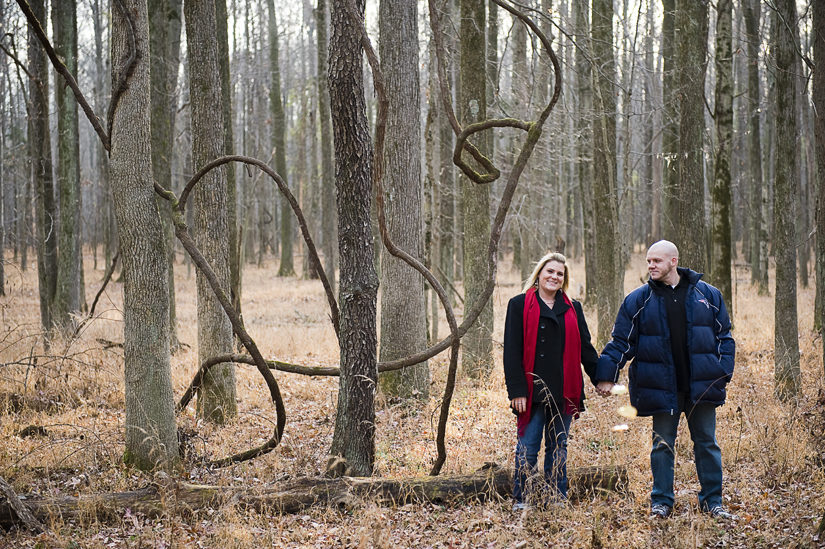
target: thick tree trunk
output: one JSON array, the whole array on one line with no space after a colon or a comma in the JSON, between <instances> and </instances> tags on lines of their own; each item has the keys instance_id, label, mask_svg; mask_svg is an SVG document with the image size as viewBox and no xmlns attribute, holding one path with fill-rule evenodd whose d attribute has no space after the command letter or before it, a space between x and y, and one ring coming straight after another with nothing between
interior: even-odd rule
<instances>
[{"instance_id":1,"label":"thick tree trunk","mask_svg":"<svg viewBox=\"0 0 825 549\"><path fill-rule=\"evenodd\" d=\"M83 301L83 289L81 285L81 271L82 267L80 214L81 208L78 109L72 92L67 86L56 85L55 95L57 104L58 156L57 178L59 187L60 217L58 236L57 280L52 319L55 325L66 331L71 330L73 323L72 314L80 311ZM52 19L54 31L55 51L76 81L78 72L76 0L66 0L52 3Z\"/></svg>"},{"instance_id":2,"label":"thick tree trunk","mask_svg":"<svg viewBox=\"0 0 825 549\"><path fill-rule=\"evenodd\" d=\"M796 8L794 0L778 0L773 17L778 18L777 25L778 30L773 47L776 64L776 156L774 206L774 249L776 262L775 313L775 388L777 395L783 398L795 396L799 392L801 377L800 371L797 314L796 211L797 178L794 159L797 140L796 105L794 62L795 49L789 29L794 29L796 25Z\"/></svg>"},{"instance_id":3,"label":"thick tree trunk","mask_svg":"<svg viewBox=\"0 0 825 549\"><path fill-rule=\"evenodd\" d=\"M385 203L389 235L395 244L415 258L421 258L423 247L421 231L422 227L421 147L417 7L416 0L381 0L379 8L379 52L389 106L386 128L384 161ZM385 253L381 265L381 320L380 361L388 361L408 356L427 348L427 326L424 282L420 274L405 262ZM404 398L416 397L424 401L428 400L430 383L428 362L423 363L397 371L380 374L381 387L387 394Z\"/></svg>"},{"instance_id":4,"label":"thick tree trunk","mask_svg":"<svg viewBox=\"0 0 825 549\"><path fill-rule=\"evenodd\" d=\"M374 248L370 219L373 152L366 115L360 34L347 10L347 0L334 0L331 7L331 29L329 69L330 96L335 148L335 171L338 207L338 226L340 261L340 365L341 371L336 420L331 455L344 457L351 468L351 475L371 476L374 462L375 413L374 404L377 376L377 362L376 305L378 281L373 260ZM364 12L364 1L360 0L357 7L360 12Z\"/></svg>"},{"instance_id":5,"label":"thick tree trunk","mask_svg":"<svg viewBox=\"0 0 825 549\"><path fill-rule=\"evenodd\" d=\"M486 56L485 41L486 13L484 0L460 0L460 56L461 94L460 103L461 123L463 127L486 119ZM490 210L489 185L477 185L462 175L461 180L463 204L463 260L465 297L463 310L470 311L475 307L482 293L487 274L486 258L490 235ZM465 373L471 377L484 378L491 372L493 367L492 339L493 321L493 300L488 300L476 322L462 340L462 366ZM488 154L488 131L474 134L474 143L482 153Z\"/></svg>"},{"instance_id":6,"label":"thick tree trunk","mask_svg":"<svg viewBox=\"0 0 825 549\"><path fill-rule=\"evenodd\" d=\"M820 332L825 324L825 309L822 305L825 298L825 3L819 2L813 5L813 46L815 66L813 73L813 82L812 86L815 118L814 117L815 140L817 168L816 177L818 192L816 206L816 224L817 236L816 240L817 248L816 253L817 297L819 317L814 320L818 324ZM825 367L825 352L823 358L823 367Z\"/></svg>"},{"instance_id":7,"label":"thick tree trunk","mask_svg":"<svg viewBox=\"0 0 825 549\"><path fill-rule=\"evenodd\" d=\"M711 195L712 200L711 215L711 237L712 243L710 269L712 283L720 290L731 315L733 315L731 260L731 205L732 201L730 160L733 143L733 74L732 51L732 0L717 0L716 50L716 85L715 116L717 143L717 152L714 167L714 180Z\"/></svg>"},{"instance_id":8,"label":"thick tree trunk","mask_svg":"<svg viewBox=\"0 0 825 549\"><path fill-rule=\"evenodd\" d=\"M184 5L187 33L187 51L198 60L189 64L193 159L196 171L222 155L224 150L224 123L222 109L217 107L222 105L216 33L216 15L214 2L185 0ZM230 286L226 171L221 167L211 171L200 181L195 190L195 209L194 232L196 244L214 271L221 285L227 293ZM229 353L232 349L232 330L229 319L214 294L205 277L199 270L197 274L198 351L200 362L211 356ZM199 392L197 406L199 416L221 424L237 414L235 372L234 365L227 363L211 369Z\"/></svg>"},{"instance_id":9,"label":"thick tree trunk","mask_svg":"<svg viewBox=\"0 0 825 549\"><path fill-rule=\"evenodd\" d=\"M705 238L704 171L703 133L705 128L704 115L704 87L707 57L708 17L708 0L677 0L677 15L676 26L679 30L678 59L679 109L680 113L678 153L679 179L675 193L677 214L676 243L680 252L680 265L702 273L706 269L707 243Z\"/></svg>"},{"instance_id":10,"label":"thick tree trunk","mask_svg":"<svg viewBox=\"0 0 825 549\"><path fill-rule=\"evenodd\" d=\"M286 119L281 94L281 83L277 23L275 9L273 0L267 0L269 19L269 54L270 86L269 95L272 118L273 140L273 145L275 157L275 171L289 184L286 157ZM295 276L293 258L292 233L292 212L288 202L284 197L280 197L280 229L281 257L278 276Z\"/></svg>"},{"instance_id":11,"label":"thick tree trunk","mask_svg":"<svg viewBox=\"0 0 825 549\"><path fill-rule=\"evenodd\" d=\"M766 294L768 290L768 221L767 217L768 201L768 186L763 180L761 134L759 55L761 40L759 34L759 15L761 2L757 0L743 0L742 5L747 39L748 73L748 155L750 182L748 188L750 196L749 205L751 223L750 242L751 283L757 285L759 294Z\"/></svg>"},{"instance_id":12,"label":"thick tree trunk","mask_svg":"<svg viewBox=\"0 0 825 549\"><path fill-rule=\"evenodd\" d=\"M323 213L322 224L322 247L324 255L324 270L334 293L336 286L336 274L337 244L335 190L335 169L334 165L330 108L328 69L327 16L326 0L318 0L317 7L315 11L316 19L317 41L318 107L318 113L320 124L322 182L321 187L321 209Z\"/></svg>"},{"instance_id":13,"label":"thick tree trunk","mask_svg":"<svg viewBox=\"0 0 825 549\"><path fill-rule=\"evenodd\" d=\"M51 142L48 116L49 108L48 96L49 80L49 68L46 54L30 27L28 35L29 70L40 83L39 87L34 80L29 79L29 98L31 105L28 142L33 182L36 195L36 222L38 277L41 324L47 334L52 330L54 322L52 307L56 291L57 269L57 247L56 210L52 169ZM46 21L46 12L43 0L31 0L30 5L33 12L39 21Z\"/></svg>"},{"instance_id":14,"label":"thick tree trunk","mask_svg":"<svg viewBox=\"0 0 825 549\"><path fill-rule=\"evenodd\" d=\"M495 467L467 475L417 477L398 479L377 479L357 478L323 479L303 478L276 486L261 488L198 485L186 483L171 483L166 486L153 485L136 491L75 497L43 498L29 495L24 501L34 517L48 524L56 518L67 522L76 519L116 522L122 519L122 510L127 508L150 517L184 514L197 510L233 504L244 510L255 510L259 512L296 513L314 506L334 506L348 510L366 502L384 506L400 506L408 503L459 504L471 500L509 497L512 492L513 470ZM571 499L585 498L594 493L614 492L627 493L628 473L625 467L608 466L576 469L569 472ZM0 504L0 526L7 530L20 523L8 502L3 500Z\"/></svg>"},{"instance_id":15,"label":"thick tree trunk","mask_svg":"<svg viewBox=\"0 0 825 549\"><path fill-rule=\"evenodd\" d=\"M591 40L593 67L593 98L595 113L593 125L594 151L594 203L596 247L597 304L598 316L597 346L601 347L609 341L611 329L623 297L624 266L621 257L622 241L619 224L616 155L616 108L614 87L615 79L615 68L613 48L613 12L611 0L593 0Z\"/></svg>"},{"instance_id":16,"label":"thick tree trunk","mask_svg":"<svg viewBox=\"0 0 825 549\"><path fill-rule=\"evenodd\" d=\"M112 120L110 166L124 274L125 444L126 448L125 461L143 469L158 467L173 468L179 463L178 442L175 421L170 359L167 266L164 253L163 232L155 198L151 162L149 44L148 10L145 0L130 0L124 3L131 19L131 25L120 10L112 9L112 51L113 67L120 68L129 56L129 27L134 26L137 55L133 71L120 98ZM113 72L113 82L117 84L120 74Z\"/></svg>"}]
</instances>

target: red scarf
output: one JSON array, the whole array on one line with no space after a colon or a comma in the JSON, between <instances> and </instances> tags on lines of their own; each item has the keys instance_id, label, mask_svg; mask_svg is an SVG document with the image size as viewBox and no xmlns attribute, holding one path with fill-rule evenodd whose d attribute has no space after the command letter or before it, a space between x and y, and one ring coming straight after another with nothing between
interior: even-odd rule
<instances>
[{"instance_id":1,"label":"red scarf","mask_svg":"<svg viewBox=\"0 0 825 549\"><path fill-rule=\"evenodd\" d=\"M583 387L583 379L581 371L581 337L579 332L577 315L570 299L565 293L559 291L569 308L564 314L565 332L565 338L563 356L563 389L564 413L577 418L582 408L581 395ZM540 312L536 289L531 287L526 293L523 317L523 333L524 337L523 354L523 366L527 380L528 392L526 410L517 417L518 436L523 436L525 428L530 421L533 389L533 377Z\"/></svg>"}]
</instances>

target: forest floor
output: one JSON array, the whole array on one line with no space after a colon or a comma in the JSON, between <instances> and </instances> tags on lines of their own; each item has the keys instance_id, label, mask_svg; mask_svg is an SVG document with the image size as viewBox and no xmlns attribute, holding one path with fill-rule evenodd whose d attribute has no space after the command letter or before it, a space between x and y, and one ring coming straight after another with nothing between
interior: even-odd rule
<instances>
[{"instance_id":1,"label":"forest floor","mask_svg":"<svg viewBox=\"0 0 825 549\"><path fill-rule=\"evenodd\" d=\"M587 385L588 409L572 427L568 466L623 465L629 469L629 495L615 494L545 511L512 513L512 500L380 507L368 501L348 510L317 507L295 515L243 512L232 506L198 511L188 516L145 517L124 509L114 523L52 520L49 535L36 536L20 531L0 535L0 547L167 548L350 547L558 547L581 548L646 547L825 547L815 531L825 509L825 406L821 341L813 331L814 290L799 291L799 324L804 393L793 403L782 403L773 396L774 305L772 296L760 296L750 285L747 267L737 267L733 317L737 344L736 369L725 406L719 408L717 434L723 453L726 506L742 518L736 523L718 522L699 512L695 499L699 489L686 424L682 421L677 447L676 506L673 519L649 522L651 424L649 418L624 419L616 410L628 401L628 395L601 398ZM122 284L112 282L106 289L95 317L74 341L53 343L50 356L43 355L34 267L25 271L6 263L6 296L0 299L4 328L0 340L0 402L7 403L0 416L0 473L20 494L73 495L133 490L150 484L153 477L123 466L124 408L122 347L108 347L107 342L122 342ZM338 349L319 282L277 277L275 263L244 267L243 304L246 327L266 357L300 364L337 365ZM338 380L277 372L288 414L283 444L266 456L226 469L208 470L191 461L180 479L203 484L256 487L323 473L332 437ZM508 409L501 362L503 316L508 299L520 291L518 276L503 264L494 296L496 368L484 382L459 376L447 431L447 458L443 474L471 473L489 461L512 468L516 424ZM377 407L376 477L426 476L436 455L435 425L448 362L446 353L430 361L432 381L429 401L412 405L391 402L380 396ZM239 417L222 428L198 421L192 405L178 417L179 426L196 433L193 451L216 459L259 444L271 437L275 413L264 384L253 367L238 365ZM173 358L173 383L178 398L198 368L194 272L176 265L178 336L185 345ZM642 254L635 254L625 277L626 291L639 285L646 272ZM95 269L87 256L87 302L100 288L104 266ZM571 296L583 298L583 263L572 260ZM46 427L47 436L20 438L18 431L29 424ZM594 307L585 306L591 332L596 333ZM446 336L446 323L442 317L440 337ZM25 397L21 407L10 395Z\"/></svg>"}]
</instances>

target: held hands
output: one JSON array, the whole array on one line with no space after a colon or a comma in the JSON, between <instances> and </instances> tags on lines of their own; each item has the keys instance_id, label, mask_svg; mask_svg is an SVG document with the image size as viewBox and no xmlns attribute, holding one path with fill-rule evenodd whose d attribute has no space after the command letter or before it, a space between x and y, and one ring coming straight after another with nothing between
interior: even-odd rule
<instances>
[{"instance_id":1,"label":"held hands","mask_svg":"<svg viewBox=\"0 0 825 549\"><path fill-rule=\"evenodd\" d=\"M600 396L605 397L610 395L612 390L614 386L614 383L607 381L600 381L596 386L596 391Z\"/></svg>"}]
</instances>

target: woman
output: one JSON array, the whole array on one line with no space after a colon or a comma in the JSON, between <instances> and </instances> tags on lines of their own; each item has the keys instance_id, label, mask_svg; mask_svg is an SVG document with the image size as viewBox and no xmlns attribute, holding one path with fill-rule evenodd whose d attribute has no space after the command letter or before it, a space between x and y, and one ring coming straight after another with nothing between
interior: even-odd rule
<instances>
[{"instance_id":1,"label":"woman","mask_svg":"<svg viewBox=\"0 0 825 549\"><path fill-rule=\"evenodd\" d=\"M518 439L515 456L514 511L530 508L524 499L527 478L536 465L543 434L545 442L544 477L561 501L566 501L568 480L566 470L567 440L571 422L584 408L582 365L595 386L598 355L590 340L590 335L580 303L569 298L565 292L569 283L569 273L565 256L559 253L550 253L541 258L523 288L523 292L510 300L505 323L503 360L507 389L512 409L518 416Z\"/></svg>"}]
</instances>

